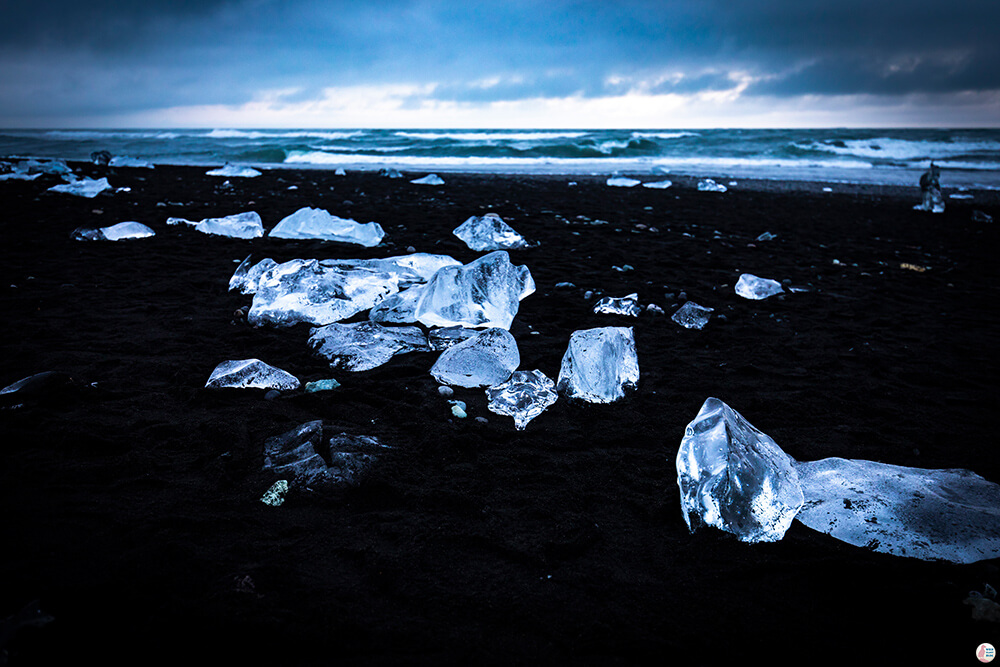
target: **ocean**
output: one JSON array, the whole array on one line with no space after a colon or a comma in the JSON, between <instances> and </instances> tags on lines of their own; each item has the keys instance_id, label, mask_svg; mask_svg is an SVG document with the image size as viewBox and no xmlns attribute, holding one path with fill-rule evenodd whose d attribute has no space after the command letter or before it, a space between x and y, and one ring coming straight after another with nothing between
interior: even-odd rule
<instances>
[{"instance_id":1,"label":"ocean","mask_svg":"<svg viewBox=\"0 0 1000 667\"><path fill-rule=\"evenodd\" d=\"M0 130L0 156L88 160L92 152L105 149L115 156L154 164L199 165L241 164L260 168L295 167L362 169L395 168L404 171L670 175L904 185L915 185L932 160L942 168L942 186L1000 189L1000 129L885 129L731 130L408 130L404 129L312 130L151 130Z\"/></svg>"}]
</instances>

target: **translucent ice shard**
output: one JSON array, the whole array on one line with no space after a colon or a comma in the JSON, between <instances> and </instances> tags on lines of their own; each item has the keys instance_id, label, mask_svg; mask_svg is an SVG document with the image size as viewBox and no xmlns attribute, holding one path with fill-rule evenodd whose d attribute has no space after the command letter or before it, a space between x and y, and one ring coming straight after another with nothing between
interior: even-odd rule
<instances>
[{"instance_id":1,"label":"translucent ice shard","mask_svg":"<svg viewBox=\"0 0 1000 667\"><path fill-rule=\"evenodd\" d=\"M416 307L422 295L424 285L415 285L388 297L372 308L369 314L369 319L374 322L385 323L413 323L417 321L415 313Z\"/></svg>"},{"instance_id":2,"label":"translucent ice shard","mask_svg":"<svg viewBox=\"0 0 1000 667\"><path fill-rule=\"evenodd\" d=\"M106 227L94 229L80 228L74 231L72 235L75 240L99 240L114 241L128 239L147 238L155 235L154 231L146 225L133 221L129 221Z\"/></svg>"},{"instance_id":3,"label":"translucent ice shard","mask_svg":"<svg viewBox=\"0 0 1000 667\"><path fill-rule=\"evenodd\" d=\"M143 168L151 169L155 168L155 165L143 159L126 156L116 156L111 158L109 164L113 167L120 167Z\"/></svg>"},{"instance_id":4,"label":"translucent ice shard","mask_svg":"<svg viewBox=\"0 0 1000 667\"><path fill-rule=\"evenodd\" d=\"M263 225L259 214L251 211L232 215L221 218L212 218L204 219L198 222L177 218L168 218L167 225L188 224L202 233L246 239L258 238L263 236Z\"/></svg>"},{"instance_id":5,"label":"translucent ice shard","mask_svg":"<svg viewBox=\"0 0 1000 667\"><path fill-rule=\"evenodd\" d=\"M621 298L604 297L595 304L594 311L595 314L615 314L636 317L642 312L642 308L638 302L638 296L636 292Z\"/></svg>"},{"instance_id":6,"label":"translucent ice shard","mask_svg":"<svg viewBox=\"0 0 1000 667\"><path fill-rule=\"evenodd\" d=\"M633 187L640 184L641 181L625 177L612 177L607 179L606 184L613 187Z\"/></svg>"},{"instance_id":7,"label":"translucent ice shard","mask_svg":"<svg viewBox=\"0 0 1000 667\"><path fill-rule=\"evenodd\" d=\"M476 251L488 251L513 249L529 247L524 238L503 221L501 217L494 213L488 213L483 216L474 216L469 218L452 232L453 234L466 243L469 248Z\"/></svg>"},{"instance_id":8,"label":"translucent ice shard","mask_svg":"<svg viewBox=\"0 0 1000 667\"><path fill-rule=\"evenodd\" d=\"M712 192L718 192L722 193L727 191L727 187L724 185L716 182L712 179L704 179L698 183L697 188L699 191Z\"/></svg>"},{"instance_id":9,"label":"translucent ice shard","mask_svg":"<svg viewBox=\"0 0 1000 667\"><path fill-rule=\"evenodd\" d=\"M782 451L771 438L756 429L738 413L717 398L707 398L694 420L687 426L676 457L676 464L683 516L691 531L704 524L732 533L744 542L776 541L782 538L803 504L804 498L793 460Z\"/></svg>"},{"instance_id":10,"label":"translucent ice shard","mask_svg":"<svg viewBox=\"0 0 1000 667\"><path fill-rule=\"evenodd\" d=\"M386 233L376 221L362 224L350 219L341 218L321 209L304 207L281 220L269 233L270 237L290 239L317 239L359 244L366 247L378 246Z\"/></svg>"},{"instance_id":11,"label":"translucent ice shard","mask_svg":"<svg viewBox=\"0 0 1000 667\"><path fill-rule=\"evenodd\" d=\"M361 267L391 274L397 277L401 286L426 282L441 268L448 266L461 266L460 262L449 256L424 253L414 253L406 255L367 260L355 259L329 259L320 261L322 266L329 267Z\"/></svg>"},{"instance_id":12,"label":"translucent ice shard","mask_svg":"<svg viewBox=\"0 0 1000 667\"><path fill-rule=\"evenodd\" d=\"M300 385L299 380L291 374L267 364L257 359L223 361L212 372L206 384L206 388L253 388L286 390L297 389Z\"/></svg>"},{"instance_id":13,"label":"translucent ice shard","mask_svg":"<svg viewBox=\"0 0 1000 667\"><path fill-rule=\"evenodd\" d=\"M69 183L62 184L49 188L49 191L74 195L92 199L102 192L113 188L108 182L107 178L95 179L83 178Z\"/></svg>"},{"instance_id":14,"label":"translucent ice shard","mask_svg":"<svg viewBox=\"0 0 1000 667\"><path fill-rule=\"evenodd\" d=\"M428 341L432 350L437 351L442 351L478 334L478 330L457 326L437 328L431 330L428 334Z\"/></svg>"},{"instance_id":15,"label":"translucent ice shard","mask_svg":"<svg viewBox=\"0 0 1000 667\"><path fill-rule=\"evenodd\" d=\"M735 289L736 294L745 298L753 300L761 300L780 293L784 291L780 283L774 280L762 278L749 274L742 274L736 284Z\"/></svg>"},{"instance_id":16,"label":"translucent ice shard","mask_svg":"<svg viewBox=\"0 0 1000 667\"><path fill-rule=\"evenodd\" d=\"M257 290L259 281L262 275L272 268L278 265L272 258L266 258L256 263L251 262L251 256L248 256L238 267L231 278L229 284L229 291L238 290L244 294L254 294Z\"/></svg>"},{"instance_id":17,"label":"translucent ice shard","mask_svg":"<svg viewBox=\"0 0 1000 667\"><path fill-rule=\"evenodd\" d=\"M416 179L411 181L411 183L416 184L437 186L444 185L445 181L436 174L430 174L422 178Z\"/></svg>"},{"instance_id":18,"label":"translucent ice shard","mask_svg":"<svg viewBox=\"0 0 1000 667\"><path fill-rule=\"evenodd\" d=\"M714 309L701 306L693 302L688 301L675 312L671 319L675 322L686 328L693 329L701 329L707 324Z\"/></svg>"},{"instance_id":19,"label":"translucent ice shard","mask_svg":"<svg viewBox=\"0 0 1000 667\"><path fill-rule=\"evenodd\" d=\"M664 180L660 181L652 182L647 182L643 183L643 187L653 189L666 189L672 186L672 181L668 180Z\"/></svg>"},{"instance_id":20,"label":"translucent ice shard","mask_svg":"<svg viewBox=\"0 0 1000 667\"><path fill-rule=\"evenodd\" d=\"M515 371L508 381L491 387L486 390L488 398L488 409L496 414L513 416L517 430L523 430L529 422L540 414L557 400L558 396L555 390L555 383L538 369L530 371Z\"/></svg>"},{"instance_id":21,"label":"translucent ice shard","mask_svg":"<svg viewBox=\"0 0 1000 667\"><path fill-rule=\"evenodd\" d=\"M604 327L577 331L571 335L567 350L562 360L557 386L558 391L569 398L576 398L595 403L610 403L623 398L625 389L635 387L639 379L639 370L632 327Z\"/></svg>"},{"instance_id":22,"label":"translucent ice shard","mask_svg":"<svg viewBox=\"0 0 1000 667\"><path fill-rule=\"evenodd\" d=\"M442 384L466 387L484 387L496 385L507 380L520 363L519 353L515 339L505 328L490 328L474 336L445 350L431 369L430 374Z\"/></svg>"},{"instance_id":23,"label":"translucent ice shard","mask_svg":"<svg viewBox=\"0 0 1000 667\"><path fill-rule=\"evenodd\" d=\"M261 175L261 172L250 167L234 165L227 163L223 167L208 171L205 175L228 177L256 177Z\"/></svg>"},{"instance_id":24,"label":"translucent ice shard","mask_svg":"<svg viewBox=\"0 0 1000 667\"><path fill-rule=\"evenodd\" d=\"M447 327L456 325L474 328L485 327L509 328L518 310L520 300L535 291L535 285L527 266L513 266L506 251L495 251L463 266L445 266L436 272L423 291L415 312L418 321L428 327Z\"/></svg>"},{"instance_id":25,"label":"translucent ice shard","mask_svg":"<svg viewBox=\"0 0 1000 667\"><path fill-rule=\"evenodd\" d=\"M1000 487L967 470L957 469L918 469L869 461L829 458L817 461L800 463L795 465L805 498L805 504L797 517L804 525L848 543L880 552L926 560L945 560L960 563L967 563L1000 557Z\"/></svg>"},{"instance_id":26,"label":"translucent ice shard","mask_svg":"<svg viewBox=\"0 0 1000 667\"><path fill-rule=\"evenodd\" d=\"M331 368L339 368L349 371L364 371L383 365L395 355L413 351L426 351L430 349L425 335L419 327L386 327L371 321L365 321L357 323L343 324L335 323L312 329L308 343L315 353L330 361Z\"/></svg>"}]
</instances>

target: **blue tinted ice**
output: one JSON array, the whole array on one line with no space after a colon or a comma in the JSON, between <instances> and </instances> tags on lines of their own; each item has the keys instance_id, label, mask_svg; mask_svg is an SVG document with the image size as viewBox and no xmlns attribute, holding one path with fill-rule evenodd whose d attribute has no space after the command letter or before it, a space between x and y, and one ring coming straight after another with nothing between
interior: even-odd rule
<instances>
[{"instance_id":1,"label":"blue tinted ice","mask_svg":"<svg viewBox=\"0 0 1000 667\"><path fill-rule=\"evenodd\" d=\"M668 180L661 180L663 181L647 182L643 183L643 188L658 189L667 189L673 185L672 181Z\"/></svg>"},{"instance_id":2,"label":"blue tinted ice","mask_svg":"<svg viewBox=\"0 0 1000 667\"><path fill-rule=\"evenodd\" d=\"M708 322L714 309L701 306L693 302L688 301L677 310L671 318L675 322L686 328L693 329L702 329Z\"/></svg>"},{"instance_id":3,"label":"blue tinted ice","mask_svg":"<svg viewBox=\"0 0 1000 667\"><path fill-rule=\"evenodd\" d=\"M254 294L257 290L259 281L262 275L277 265L277 262L270 258L266 258L256 263L251 262L251 256L248 256L238 267L231 278L229 284L229 291L238 290L244 294Z\"/></svg>"},{"instance_id":4,"label":"blue tinted ice","mask_svg":"<svg viewBox=\"0 0 1000 667\"><path fill-rule=\"evenodd\" d=\"M243 178L260 176L261 172L253 168L245 166L233 165L228 163L222 167L208 171L205 175L228 177L243 177Z\"/></svg>"},{"instance_id":5,"label":"blue tinted ice","mask_svg":"<svg viewBox=\"0 0 1000 667\"><path fill-rule=\"evenodd\" d=\"M735 287L735 293L742 297L753 300L761 300L780 293L784 291L780 283L774 280L762 278L749 274L742 274L739 279Z\"/></svg>"},{"instance_id":6,"label":"blue tinted ice","mask_svg":"<svg viewBox=\"0 0 1000 667\"><path fill-rule=\"evenodd\" d=\"M301 384L296 377L287 372L269 365L257 359L246 359L226 361L219 364L212 372L205 386L209 388L251 388L289 390L298 388Z\"/></svg>"},{"instance_id":7,"label":"blue tinted ice","mask_svg":"<svg viewBox=\"0 0 1000 667\"><path fill-rule=\"evenodd\" d=\"M606 184L613 187L633 187L640 184L641 181L625 177L611 177L607 179Z\"/></svg>"},{"instance_id":8,"label":"blue tinted ice","mask_svg":"<svg viewBox=\"0 0 1000 667\"><path fill-rule=\"evenodd\" d=\"M186 224L192 226L202 233L246 239L258 238L263 236L263 223L258 213L250 211L219 218L212 218L204 219L198 222L172 217L167 220L168 225Z\"/></svg>"},{"instance_id":9,"label":"blue tinted ice","mask_svg":"<svg viewBox=\"0 0 1000 667\"><path fill-rule=\"evenodd\" d=\"M386 234L377 222L362 223L332 215L326 210L305 207L282 219L269 233L270 237L289 239L316 239L358 244L367 247L377 246Z\"/></svg>"},{"instance_id":10,"label":"blue tinted ice","mask_svg":"<svg viewBox=\"0 0 1000 667\"><path fill-rule=\"evenodd\" d=\"M92 199L102 192L113 188L108 182L107 178L94 179L88 178L83 178L69 183L61 184L49 188L49 191L74 195Z\"/></svg>"},{"instance_id":11,"label":"blue tinted ice","mask_svg":"<svg viewBox=\"0 0 1000 667\"><path fill-rule=\"evenodd\" d=\"M439 186L444 185L445 181L436 174L430 174L426 176L418 179L412 180L411 181L412 184Z\"/></svg>"},{"instance_id":12,"label":"blue tinted ice","mask_svg":"<svg viewBox=\"0 0 1000 667\"><path fill-rule=\"evenodd\" d=\"M442 384L472 388L493 386L507 380L520 363L519 353L515 339L505 328L490 328L445 350L431 369L431 375Z\"/></svg>"},{"instance_id":13,"label":"blue tinted ice","mask_svg":"<svg viewBox=\"0 0 1000 667\"><path fill-rule=\"evenodd\" d=\"M344 324L335 323L312 329L307 343L317 355L329 360L331 368L339 368L349 371L364 371L383 365L396 355L414 351L426 351L430 349L425 335L419 327L386 327L371 321L364 321L356 323Z\"/></svg>"},{"instance_id":14,"label":"blue tinted ice","mask_svg":"<svg viewBox=\"0 0 1000 667\"><path fill-rule=\"evenodd\" d=\"M524 238L503 221L501 217L494 213L488 213L483 216L474 216L469 218L452 232L453 234L466 243L469 248L476 251L487 251L523 248L529 246Z\"/></svg>"},{"instance_id":15,"label":"blue tinted ice","mask_svg":"<svg viewBox=\"0 0 1000 667\"><path fill-rule=\"evenodd\" d=\"M716 182L712 179L703 179L698 183L697 188L699 191L710 192L718 192L723 193L727 191L727 187L724 185Z\"/></svg>"},{"instance_id":16,"label":"blue tinted ice","mask_svg":"<svg viewBox=\"0 0 1000 667\"><path fill-rule=\"evenodd\" d=\"M305 487L326 488L357 485L382 453L388 448L372 437L341 433L332 437L324 447L322 420L317 420L302 424L291 430L266 440L264 446L264 470L283 477L291 478L296 485Z\"/></svg>"},{"instance_id":17,"label":"blue tinted ice","mask_svg":"<svg viewBox=\"0 0 1000 667\"><path fill-rule=\"evenodd\" d=\"M557 386L559 392L569 398L575 398L595 403L609 403L624 398L625 389L634 388L639 381L639 370L632 327L604 327L573 332L562 361Z\"/></svg>"},{"instance_id":18,"label":"blue tinted ice","mask_svg":"<svg viewBox=\"0 0 1000 667\"><path fill-rule=\"evenodd\" d=\"M530 371L515 371L507 381L488 388L486 392L488 399L488 409L496 414L513 416L517 430L523 430L530 421L539 415L557 400L558 396L555 390L555 382L538 370Z\"/></svg>"},{"instance_id":19,"label":"blue tinted ice","mask_svg":"<svg viewBox=\"0 0 1000 667\"><path fill-rule=\"evenodd\" d=\"M594 308L594 314L615 314L636 317L641 314L642 308L638 302L638 297L637 292L620 298L605 297L598 301Z\"/></svg>"}]
</instances>

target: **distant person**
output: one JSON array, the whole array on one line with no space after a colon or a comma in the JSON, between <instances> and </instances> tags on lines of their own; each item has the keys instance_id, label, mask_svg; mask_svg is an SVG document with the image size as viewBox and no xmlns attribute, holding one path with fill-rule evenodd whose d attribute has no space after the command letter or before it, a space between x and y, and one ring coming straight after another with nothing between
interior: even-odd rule
<instances>
[{"instance_id":1,"label":"distant person","mask_svg":"<svg viewBox=\"0 0 1000 667\"><path fill-rule=\"evenodd\" d=\"M931 161L929 170L920 177L920 185L922 193L922 203L914 207L917 210L930 211L936 213L940 213L944 211L945 207L940 184L940 168Z\"/></svg>"}]
</instances>

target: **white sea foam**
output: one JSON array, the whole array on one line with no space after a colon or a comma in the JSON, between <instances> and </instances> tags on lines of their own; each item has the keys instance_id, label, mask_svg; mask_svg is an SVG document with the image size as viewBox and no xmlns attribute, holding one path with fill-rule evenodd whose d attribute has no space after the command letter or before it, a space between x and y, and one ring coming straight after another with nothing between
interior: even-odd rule
<instances>
[{"instance_id":1,"label":"white sea foam","mask_svg":"<svg viewBox=\"0 0 1000 667\"><path fill-rule=\"evenodd\" d=\"M908 140L880 137L879 138L846 140L834 143L829 141L815 141L807 143L798 143L792 144L801 149L827 152L845 156L891 160L938 159L953 156L986 153L996 154L1000 149L1000 142L992 141L946 141Z\"/></svg>"},{"instance_id":2,"label":"white sea foam","mask_svg":"<svg viewBox=\"0 0 1000 667\"><path fill-rule=\"evenodd\" d=\"M395 136L412 139L429 140L449 139L459 141L479 142L502 141L541 141L567 138L572 139L586 136L588 132L497 132L493 131L485 132L420 132L398 131Z\"/></svg>"},{"instance_id":3,"label":"white sea foam","mask_svg":"<svg viewBox=\"0 0 1000 667\"><path fill-rule=\"evenodd\" d=\"M357 137L363 135L364 131L335 131L331 132L321 131L255 131L224 129L214 129L205 136L210 138L225 139L237 138L242 139L266 139L307 138L335 140Z\"/></svg>"},{"instance_id":4,"label":"white sea foam","mask_svg":"<svg viewBox=\"0 0 1000 667\"><path fill-rule=\"evenodd\" d=\"M702 136L697 132L680 131L678 132L634 132L630 135L634 138L645 139L670 139Z\"/></svg>"}]
</instances>

